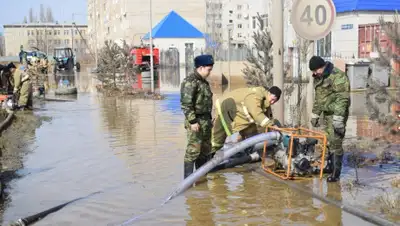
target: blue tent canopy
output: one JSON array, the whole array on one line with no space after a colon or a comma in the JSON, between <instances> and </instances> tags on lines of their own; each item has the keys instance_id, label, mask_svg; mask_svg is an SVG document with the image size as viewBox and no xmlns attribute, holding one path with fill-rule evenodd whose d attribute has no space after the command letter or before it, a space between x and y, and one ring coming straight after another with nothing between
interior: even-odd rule
<instances>
[{"instance_id":1,"label":"blue tent canopy","mask_svg":"<svg viewBox=\"0 0 400 226\"><path fill-rule=\"evenodd\" d=\"M398 0L333 0L334 3L336 8L337 13L349 12L356 11L391 11L400 10L400 1Z\"/></svg>"}]
</instances>

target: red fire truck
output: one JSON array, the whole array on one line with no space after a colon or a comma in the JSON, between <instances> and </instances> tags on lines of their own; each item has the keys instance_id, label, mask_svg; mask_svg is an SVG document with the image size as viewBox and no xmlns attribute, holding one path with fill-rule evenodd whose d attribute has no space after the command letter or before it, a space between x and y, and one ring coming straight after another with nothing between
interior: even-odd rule
<instances>
[{"instance_id":1,"label":"red fire truck","mask_svg":"<svg viewBox=\"0 0 400 226\"><path fill-rule=\"evenodd\" d=\"M134 65L139 66L139 68L143 71L151 70L150 69L150 46L138 46L140 47L135 47L131 50L131 54L133 58L133 61ZM153 60L154 68L157 68L159 65L159 49L153 47Z\"/></svg>"}]
</instances>

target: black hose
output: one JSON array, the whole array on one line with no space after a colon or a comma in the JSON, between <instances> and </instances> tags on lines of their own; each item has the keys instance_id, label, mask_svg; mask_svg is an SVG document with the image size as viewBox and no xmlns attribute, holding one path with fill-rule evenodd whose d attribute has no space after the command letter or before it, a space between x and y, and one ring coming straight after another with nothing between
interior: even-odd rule
<instances>
[{"instance_id":1,"label":"black hose","mask_svg":"<svg viewBox=\"0 0 400 226\"><path fill-rule=\"evenodd\" d=\"M54 207L48 209L36 214L23 218L19 219L16 221L11 223L9 226L27 226L32 224L52 213L56 212L69 204L70 204L77 201L89 198L97 194L100 194L106 192L104 191L109 191L120 188L122 184L100 191L94 192L86 196L74 199ZM129 183L122 183L125 184L132 184L132 182L127 182Z\"/></svg>"},{"instance_id":2,"label":"black hose","mask_svg":"<svg viewBox=\"0 0 400 226\"><path fill-rule=\"evenodd\" d=\"M46 101L61 102L73 102L76 100L71 100L61 99L47 98L43 99Z\"/></svg>"},{"instance_id":3,"label":"black hose","mask_svg":"<svg viewBox=\"0 0 400 226\"><path fill-rule=\"evenodd\" d=\"M27 226L32 224L45 217L50 214L55 212L72 203L80 200L85 199L96 194L103 193L100 191L89 194L89 195L86 196L74 199L59 205L43 211L33 215L23 218L20 219L10 224L10 226Z\"/></svg>"},{"instance_id":4,"label":"black hose","mask_svg":"<svg viewBox=\"0 0 400 226\"><path fill-rule=\"evenodd\" d=\"M2 123L1 121L0 128L0 133L5 130L13 118L14 114L14 112L10 112L6 118Z\"/></svg>"},{"instance_id":5,"label":"black hose","mask_svg":"<svg viewBox=\"0 0 400 226\"><path fill-rule=\"evenodd\" d=\"M290 181L279 179L279 178L268 173L259 168L255 169L251 167L248 167L249 170L253 170L259 174L269 179L273 180L277 182L282 183L293 189L311 196L321 201L335 206L345 211L346 212L358 217L366 221L377 225L384 226L398 226L398 224L392 222L367 212L355 207L349 206L335 200L330 199L317 194L310 189L304 187Z\"/></svg>"}]
</instances>

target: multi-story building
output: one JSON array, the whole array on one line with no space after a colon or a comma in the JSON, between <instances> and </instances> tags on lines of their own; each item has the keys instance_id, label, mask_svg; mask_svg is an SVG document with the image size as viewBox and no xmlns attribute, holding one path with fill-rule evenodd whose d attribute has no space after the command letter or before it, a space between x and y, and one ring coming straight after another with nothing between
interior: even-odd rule
<instances>
[{"instance_id":1,"label":"multi-story building","mask_svg":"<svg viewBox=\"0 0 400 226\"><path fill-rule=\"evenodd\" d=\"M227 46L230 37L231 46L240 48L251 44L251 40L253 32L259 29L257 15L260 14L263 19L261 26L261 30L268 22L268 2L260 0L208 0L207 3L206 19L207 23L206 31L209 36L216 42Z\"/></svg>"},{"instance_id":2,"label":"multi-story building","mask_svg":"<svg viewBox=\"0 0 400 226\"><path fill-rule=\"evenodd\" d=\"M93 47L101 48L104 44L105 40L125 40L130 44L139 45L143 36L150 31L150 1L134 0L88 0L88 27L89 39ZM152 25L153 27L172 10L176 12L202 32L205 31L206 2L197 0L172 0L168 1L162 0L152 0Z\"/></svg>"},{"instance_id":3,"label":"multi-story building","mask_svg":"<svg viewBox=\"0 0 400 226\"><path fill-rule=\"evenodd\" d=\"M54 48L59 47L71 47L76 55L86 54L88 51L86 40L87 30L87 25L57 24L59 23L32 23L30 24L19 24L3 25L4 29L5 45L5 55L10 56L14 56L19 54L21 46L22 46L24 50L37 49L50 55L53 55Z\"/></svg>"},{"instance_id":4,"label":"multi-story building","mask_svg":"<svg viewBox=\"0 0 400 226\"><path fill-rule=\"evenodd\" d=\"M0 56L4 56L5 54L5 41L3 33L0 33Z\"/></svg>"}]
</instances>

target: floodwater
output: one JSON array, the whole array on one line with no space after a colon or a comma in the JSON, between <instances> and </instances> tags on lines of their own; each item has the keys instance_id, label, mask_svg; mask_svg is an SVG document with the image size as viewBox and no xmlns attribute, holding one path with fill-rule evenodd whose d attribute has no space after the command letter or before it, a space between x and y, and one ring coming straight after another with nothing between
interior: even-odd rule
<instances>
[{"instance_id":1,"label":"floodwater","mask_svg":"<svg viewBox=\"0 0 400 226\"><path fill-rule=\"evenodd\" d=\"M73 199L95 194L71 204L39 221L36 225L118 225L153 208L158 209L134 222L138 225L372 225L333 206L328 205L276 182L268 180L255 172L240 168L217 172L214 177L203 180L194 187L162 206L159 206L181 181L183 176L183 159L186 141L182 115L179 104L179 85L185 73L182 69L178 80L176 74L165 71L160 74L160 91L168 96L163 101L104 98L94 93L92 76L82 72L69 79L79 87L79 95L70 102L47 102L39 106L38 115L49 116L53 118L51 122L45 123L36 131L33 152L24 157L23 168L24 176L12 181L9 186L10 202L5 208L2 226L14 220L31 215ZM376 188L366 189L356 194L349 192L342 185L321 183L316 179L300 182L318 193L365 209L371 197L378 195ZM381 173L372 170L363 170L361 174L369 178L369 184L380 183ZM352 177L353 171L345 166L344 173L346 179ZM222 89L214 89L215 94L220 96ZM53 83L58 83L59 78L51 78Z\"/></svg>"}]
</instances>

